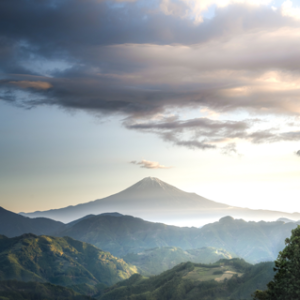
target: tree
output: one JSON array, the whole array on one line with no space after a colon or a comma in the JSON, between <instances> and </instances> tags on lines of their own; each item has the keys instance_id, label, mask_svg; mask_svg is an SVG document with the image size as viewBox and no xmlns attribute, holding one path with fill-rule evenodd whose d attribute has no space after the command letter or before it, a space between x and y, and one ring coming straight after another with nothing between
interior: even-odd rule
<instances>
[{"instance_id":1,"label":"tree","mask_svg":"<svg viewBox=\"0 0 300 300\"><path fill-rule=\"evenodd\" d=\"M266 291L256 291L254 295L254 299L263 300L300 300L300 226L299 226L293 230L290 239L287 238L285 241L286 246L283 251L279 252L278 258L275 262L275 266L274 271L277 272L274 277L273 281L269 282L267 286L268 287Z\"/></svg>"}]
</instances>

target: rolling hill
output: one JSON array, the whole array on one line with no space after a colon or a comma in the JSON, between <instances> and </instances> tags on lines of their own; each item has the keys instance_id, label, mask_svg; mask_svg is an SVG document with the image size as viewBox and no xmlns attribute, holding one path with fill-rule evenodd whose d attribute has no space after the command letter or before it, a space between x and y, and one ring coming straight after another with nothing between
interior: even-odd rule
<instances>
[{"instance_id":1,"label":"rolling hill","mask_svg":"<svg viewBox=\"0 0 300 300\"><path fill-rule=\"evenodd\" d=\"M45 217L61 221L67 223L91 214L99 214L107 212L117 212L124 214L133 215L151 221L180 226L194 226L198 227L221 218L225 216L230 215L236 218L242 218L246 220L254 220L258 221L262 220L269 221L273 221L282 217L293 219L300 219L300 213L291 214L282 212L263 210L253 210L245 208L234 207L221 203L209 200L194 193L188 193L181 190L156 178L151 177L147 177L128 188L118 193L105 198L73 206L45 211L39 211L31 213L23 213L21 214L30 217Z\"/></svg>"},{"instance_id":2,"label":"rolling hill","mask_svg":"<svg viewBox=\"0 0 300 300\"><path fill-rule=\"evenodd\" d=\"M220 300L237 299L252 299L251 294L257 289L265 289L267 283L274 277L273 263L262 263L252 266L239 259L234 259L230 260L221 260L213 265L197 264L189 262L180 264L169 270L159 275L148 278L143 278L140 274L135 274L130 278L104 290L104 292L96 299L101 300L110 300L114 299L123 300L131 300L135 299L144 300L180 300L190 300L194 299L209 300L216 299Z\"/></svg>"},{"instance_id":3,"label":"rolling hill","mask_svg":"<svg viewBox=\"0 0 300 300\"><path fill-rule=\"evenodd\" d=\"M204 247L199 249L183 250L177 247L156 247L158 248L144 250L143 252L137 253L129 253L123 257L124 261L130 264L137 266L140 274L147 276L152 275L156 275L161 273L172 268L180 263L189 261L195 263L206 263L204 264L214 263L223 258L230 259L235 256L224 250L211 247Z\"/></svg>"},{"instance_id":4,"label":"rolling hill","mask_svg":"<svg viewBox=\"0 0 300 300\"><path fill-rule=\"evenodd\" d=\"M129 265L122 260L113 256L109 253L101 250L92 245L78 241L68 237L61 238L45 236L38 236L31 234L26 234L21 236L12 238L8 238L4 236L0 236L0 280L4 280L13 279L21 281L28 281L47 282L67 286L82 284L95 285L101 283L106 285L110 285L124 279L128 278L137 271L136 267Z\"/></svg>"}]
</instances>

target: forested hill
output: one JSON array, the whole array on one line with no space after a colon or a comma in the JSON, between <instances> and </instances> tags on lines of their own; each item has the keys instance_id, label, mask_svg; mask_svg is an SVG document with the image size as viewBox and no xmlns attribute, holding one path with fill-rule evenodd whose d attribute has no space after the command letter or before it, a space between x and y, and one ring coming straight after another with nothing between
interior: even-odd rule
<instances>
[{"instance_id":1,"label":"forested hill","mask_svg":"<svg viewBox=\"0 0 300 300\"><path fill-rule=\"evenodd\" d=\"M98 300L110 300L114 299L123 300L132 300L136 299L143 300L179 300L189 300L194 299L209 300L216 299L220 300L237 299L252 299L251 295L257 289L265 289L267 283L274 277L273 263L261 263L253 266L240 259L234 259L230 260L221 260L217 263L210 265L187 263L183 263L157 276L154 276L147 279L138 274L134 275L127 280L120 282L104 291L102 295L98 297Z\"/></svg>"},{"instance_id":2,"label":"forested hill","mask_svg":"<svg viewBox=\"0 0 300 300\"><path fill-rule=\"evenodd\" d=\"M196 263L206 263L204 264L214 263L221 259L230 259L234 257L232 254L222 249L218 249L211 247L205 247L197 249L183 250L177 247L156 247L158 248L148 249L138 253L130 253L123 257L124 261L133 265L137 267L140 274L147 276L156 275L161 273L172 268L180 263L189 261Z\"/></svg>"},{"instance_id":3,"label":"forested hill","mask_svg":"<svg viewBox=\"0 0 300 300\"><path fill-rule=\"evenodd\" d=\"M36 236L32 234L26 234L19 237L11 238L0 236L0 280L16 279L22 281L29 281L48 282L65 286L80 284L84 284L95 285L101 283L107 285L113 284L121 280L129 278L133 274L137 272L136 267L129 265L119 258L114 257L109 253L101 250L92 245L78 241L68 237L61 238L45 236Z\"/></svg>"}]
</instances>

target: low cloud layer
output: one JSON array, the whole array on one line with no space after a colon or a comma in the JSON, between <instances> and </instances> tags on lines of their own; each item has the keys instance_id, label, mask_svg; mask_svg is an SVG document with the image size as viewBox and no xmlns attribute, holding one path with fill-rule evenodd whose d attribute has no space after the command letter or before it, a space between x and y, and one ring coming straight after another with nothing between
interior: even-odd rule
<instances>
[{"instance_id":1,"label":"low cloud layer","mask_svg":"<svg viewBox=\"0 0 300 300\"><path fill-rule=\"evenodd\" d=\"M138 165L142 168L151 169L169 169L173 167L168 167L160 164L157 162L145 160L140 160L142 161L131 161L130 163L137 165Z\"/></svg>"},{"instance_id":2,"label":"low cloud layer","mask_svg":"<svg viewBox=\"0 0 300 300\"><path fill-rule=\"evenodd\" d=\"M133 1L65 0L28 1L16 0L0 2L0 99L18 106L31 107L42 105L53 105L69 109L82 110L98 114L117 114L126 119L123 123L126 128L156 134L164 140L175 145L195 149L211 149L222 148L224 153L233 153L238 140L246 140L255 143L263 143L300 140L299 132L284 128L278 118L283 116L287 118L299 117L300 73L300 10L290 1L286 1L280 6L274 8L271 1L212 1L166 0L156 1L141 0ZM177 113L188 109L193 111L210 110L221 116L219 121L201 117L197 118L168 120L166 116L173 110ZM248 114L253 120L221 118L226 113ZM273 123L260 129L256 120L272 115ZM215 4L214 16L208 19L205 14ZM158 114L164 117L159 121L153 121Z\"/></svg>"},{"instance_id":3,"label":"low cloud layer","mask_svg":"<svg viewBox=\"0 0 300 300\"><path fill-rule=\"evenodd\" d=\"M199 118L187 120L181 120L175 117L166 119L158 120L147 122L137 122L130 120L124 121L124 126L129 129L142 131L146 133L152 133L158 135L164 140L177 146L183 146L192 149L200 149L204 150L211 149L220 149L222 154L238 154L236 147L236 143L240 141L246 141L254 144L271 143L285 141L300 141L300 131L282 131L278 128L259 129L260 126L265 124L261 119L247 119L242 121L218 120L213 120L206 118Z\"/></svg>"}]
</instances>

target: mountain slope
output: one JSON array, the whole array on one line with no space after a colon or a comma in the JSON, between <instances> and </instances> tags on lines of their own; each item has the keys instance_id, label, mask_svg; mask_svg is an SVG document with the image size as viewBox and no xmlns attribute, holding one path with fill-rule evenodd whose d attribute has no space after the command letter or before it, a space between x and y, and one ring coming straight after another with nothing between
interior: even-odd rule
<instances>
[{"instance_id":1,"label":"mountain slope","mask_svg":"<svg viewBox=\"0 0 300 300\"><path fill-rule=\"evenodd\" d=\"M253 210L245 208L233 207L206 199L194 193L188 193L183 191L156 178L151 177L147 177L130 187L118 193L102 199L90 202L68 207L40 212L41 211L23 214L30 217L46 217L65 222L70 222L91 214L99 214L107 212L118 212L124 214L133 215L151 221L182 226L200 226L216 220L227 215L248 220L275 220L281 217L296 219L300 219L300 214L296 213L292 214L280 212L263 210Z\"/></svg>"},{"instance_id":2,"label":"mountain slope","mask_svg":"<svg viewBox=\"0 0 300 300\"><path fill-rule=\"evenodd\" d=\"M291 231L298 225L294 223L274 222L247 222L243 220L236 220L231 217L225 217L214 223L205 225L201 228L178 227L157 223L153 223L129 216L125 216L99 215L82 220L71 227L65 229L56 234L62 236L66 235L78 240L90 243L119 257L124 256L129 253L139 253L151 248L160 247L178 247L184 250L206 247L214 247L218 249L223 249L252 263L275 260L278 254L284 247L284 240L291 235Z\"/></svg>"},{"instance_id":3,"label":"mountain slope","mask_svg":"<svg viewBox=\"0 0 300 300\"><path fill-rule=\"evenodd\" d=\"M165 219L178 219L185 212L189 214L196 209L207 210L222 208L228 208L229 206L206 199L194 193L187 193L156 178L151 177L147 177L130 187L118 193L102 199L86 203L68 207L41 212L28 213L22 214L31 217L46 217L65 222L69 222L90 214L99 214L116 211L123 214L128 214L154 221Z\"/></svg>"},{"instance_id":4,"label":"mountain slope","mask_svg":"<svg viewBox=\"0 0 300 300\"><path fill-rule=\"evenodd\" d=\"M11 238L0 236L0 280L14 279L24 281L29 281L48 282L65 286L83 283L93 285L100 283L110 285L127 278L137 272L135 266L130 266L121 259L114 257L109 253L103 251L89 244L80 242L68 237L60 238L45 236L36 236L32 234L26 234L19 237Z\"/></svg>"},{"instance_id":5,"label":"mountain slope","mask_svg":"<svg viewBox=\"0 0 300 300\"><path fill-rule=\"evenodd\" d=\"M39 235L43 234L46 235L50 234L62 228L64 224L60 222L45 218L37 218L33 219L19 215L4 209L4 208L0 207L0 233L8 237L12 237L21 235L25 233L31 233Z\"/></svg>"},{"instance_id":6,"label":"mountain slope","mask_svg":"<svg viewBox=\"0 0 300 300\"><path fill-rule=\"evenodd\" d=\"M102 296L98 297L99 300L109 300L113 299L124 300L131 300L135 299L144 300L179 300L190 300L194 299L209 300L216 299L220 300L237 299L252 299L251 294L257 289L265 289L267 283L274 277L273 263L262 263L258 265L252 266L239 259L233 259L231 260L221 260L217 263L213 265L196 264L189 262L178 265L172 269L161 274L147 279L138 274L105 290Z\"/></svg>"},{"instance_id":7,"label":"mountain slope","mask_svg":"<svg viewBox=\"0 0 300 300\"><path fill-rule=\"evenodd\" d=\"M167 225L160 223L156 223L145 221L141 219L130 216L120 216L116 217L111 215L104 214L84 219L77 223L73 226L65 229L56 234L60 236L69 236L77 240L87 242L92 244L111 253L116 256L121 257L129 253L137 253L150 248L170 246L180 247L184 249L189 249L194 248L194 238L200 233L198 228L184 228Z\"/></svg>"}]
</instances>

